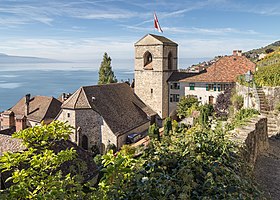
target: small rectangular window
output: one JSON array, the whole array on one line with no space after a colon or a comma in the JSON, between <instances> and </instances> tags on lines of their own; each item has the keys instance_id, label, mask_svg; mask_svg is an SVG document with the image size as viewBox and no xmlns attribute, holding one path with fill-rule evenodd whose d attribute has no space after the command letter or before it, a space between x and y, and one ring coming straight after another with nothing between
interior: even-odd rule
<instances>
[{"instance_id":1,"label":"small rectangular window","mask_svg":"<svg viewBox=\"0 0 280 200\"><path fill-rule=\"evenodd\" d=\"M180 89L180 83L175 83L177 82L171 84L171 89Z\"/></svg>"},{"instance_id":2,"label":"small rectangular window","mask_svg":"<svg viewBox=\"0 0 280 200\"><path fill-rule=\"evenodd\" d=\"M195 83L190 83L189 86L190 86L189 90L195 90Z\"/></svg>"},{"instance_id":3,"label":"small rectangular window","mask_svg":"<svg viewBox=\"0 0 280 200\"><path fill-rule=\"evenodd\" d=\"M180 95L178 94L170 94L170 102L179 102L180 98Z\"/></svg>"},{"instance_id":4,"label":"small rectangular window","mask_svg":"<svg viewBox=\"0 0 280 200\"><path fill-rule=\"evenodd\" d=\"M206 91L209 91L209 86L210 85L206 84Z\"/></svg>"},{"instance_id":5,"label":"small rectangular window","mask_svg":"<svg viewBox=\"0 0 280 200\"><path fill-rule=\"evenodd\" d=\"M153 89L151 89L151 94L153 94Z\"/></svg>"},{"instance_id":6,"label":"small rectangular window","mask_svg":"<svg viewBox=\"0 0 280 200\"><path fill-rule=\"evenodd\" d=\"M217 85L218 91L221 91L221 85L219 84Z\"/></svg>"},{"instance_id":7,"label":"small rectangular window","mask_svg":"<svg viewBox=\"0 0 280 200\"><path fill-rule=\"evenodd\" d=\"M67 113L67 117L69 118L70 117L70 113Z\"/></svg>"}]
</instances>

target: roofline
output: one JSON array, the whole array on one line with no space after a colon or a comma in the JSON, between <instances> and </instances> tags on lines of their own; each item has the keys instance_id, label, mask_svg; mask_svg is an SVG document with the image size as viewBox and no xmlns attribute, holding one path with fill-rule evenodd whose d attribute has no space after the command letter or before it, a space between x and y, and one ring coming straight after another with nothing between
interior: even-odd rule
<instances>
[{"instance_id":1,"label":"roofline","mask_svg":"<svg viewBox=\"0 0 280 200\"><path fill-rule=\"evenodd\" d=\"M140 39L136 42L135 41L134 46L148 46L146 45L137 45L138 41L139 42L149 35L155 38L156 39L154 36L157 36L167 38L164 36L157 35L149 33L147 34ZM148 45L151 46L160 45L169 44L171 46L178 46L178 44L171 40L170 39L168 40L172 41L172 43L168 42L165 43L157 39L157 40L161 42L163 44Z\"/></svg>"}]
</instances>

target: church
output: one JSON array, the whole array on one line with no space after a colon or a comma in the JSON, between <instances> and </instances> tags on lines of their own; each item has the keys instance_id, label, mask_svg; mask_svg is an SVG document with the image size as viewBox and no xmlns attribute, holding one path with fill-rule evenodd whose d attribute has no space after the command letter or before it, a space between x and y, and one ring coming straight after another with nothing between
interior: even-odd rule
<instances>
[{"instance_id":1,"label":"church","mask_svg":"<svg viewBox=\"0 0 280 200\"><path fill-rule=\"evenodd\" d=\"M157 121L161 125L162 120L171 115L176 114L177 104L181 97L188 96L196 97L202 104L215 104L218 95L226 89L235 86L237 76L244 74L249 71L254 72L256 65L244 56L243 57L240 50L238 51L234 50L233 55L227 56L223 56L213 64L206 68L199 68L199 70L195 72L187 72L178 70L178 44L165 37L151 34L148 34L135 43L135 86L134 91L139 98L157 113Z\"/></svg>"}]
</instances>

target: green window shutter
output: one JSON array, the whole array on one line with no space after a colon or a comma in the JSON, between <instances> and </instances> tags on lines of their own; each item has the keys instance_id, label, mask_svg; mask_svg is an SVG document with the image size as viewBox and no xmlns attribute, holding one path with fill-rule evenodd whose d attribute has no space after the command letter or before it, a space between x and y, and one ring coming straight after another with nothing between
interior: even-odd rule
<instances>
[{"instance_id":1,"label":"green window shutter","mask_svg":"<svg viewBox=\"0 0 280 200\"><path fill-rule=\"evenodd\" d=\"M195 90L195 84L193 83L191 83L189 84L190 88L188 89L192 90Z\"/></svg>"},{"instance_id":2,"label":"green window shutter","mask_svg":"<svg viewBox=\"0 0 280 200\"><path fill-rule=\"evenodd\" d=\"M209 91L209 87L207 83L206 86L206 91Z\"/></svg>"}]
</instances>

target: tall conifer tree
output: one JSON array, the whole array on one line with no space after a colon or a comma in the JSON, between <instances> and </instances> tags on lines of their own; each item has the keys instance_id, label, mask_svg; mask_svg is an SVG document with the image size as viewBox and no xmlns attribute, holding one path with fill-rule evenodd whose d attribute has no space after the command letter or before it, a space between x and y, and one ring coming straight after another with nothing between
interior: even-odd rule
<instances>
[{"instance_id":1,"label":"tall conifer tree","mask_svg":"<svg viewBox=\"0 0 280 200\"><path fill-rule=\"evenodd\" d=\"M115 76L111 66L111 59L106 52L105 52L103 56L103 61L101 63L99 70L99 79L98 84L103 84L116 83L117 81L116 76Z\"/></svg>"}]
</instances>

